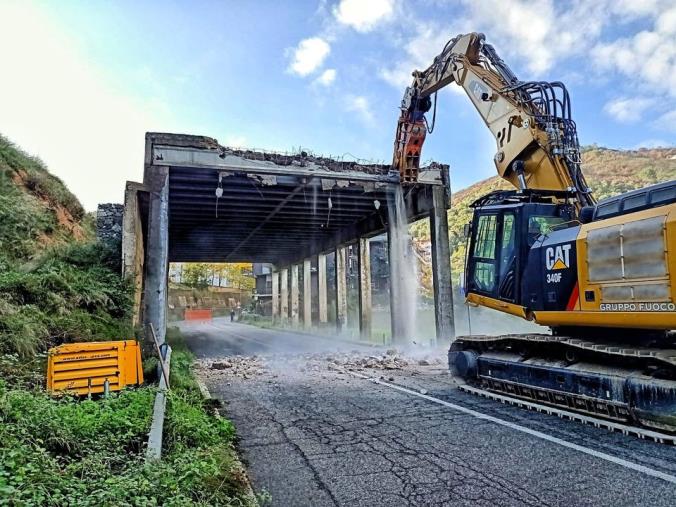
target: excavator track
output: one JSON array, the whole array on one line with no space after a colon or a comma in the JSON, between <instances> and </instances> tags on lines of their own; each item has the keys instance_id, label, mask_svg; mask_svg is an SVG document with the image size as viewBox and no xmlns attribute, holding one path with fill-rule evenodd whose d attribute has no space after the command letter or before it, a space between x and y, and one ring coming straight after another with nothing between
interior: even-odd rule
<instances>
[{"instance_id":1,"label":"excavator track","mask_svg":"<svg viewBox=\"0 0 676 507\"><path fill-rule=\"evenodd\" d=\"M560 418L569 420L623 434L637 437L641 439L651 440L661 444L676 445L676 435L659 432L651 430L638 426L633 426L619 423L614 421L593 417L547 405L536 403L513 397L499 394L467 385L459 385L458 388L462 391L477 396L482 397L503 403L550 415L554 415Z\"/></svg>"},{"instance_id":2,"label":"excavator track","mask_svg":"<svg viewBox=\"0 0 676 507\"><path fill-rule=\"evenodd\" d=\"M449 351L449 366L453 374L467 382L461 389L498 400L553 413L566 417L659 441L673 443L676 438L676 350L600 341L594 341L573 337L538 334L492 336L466 336L457 338Z\"/></svg>"}]
</instances>

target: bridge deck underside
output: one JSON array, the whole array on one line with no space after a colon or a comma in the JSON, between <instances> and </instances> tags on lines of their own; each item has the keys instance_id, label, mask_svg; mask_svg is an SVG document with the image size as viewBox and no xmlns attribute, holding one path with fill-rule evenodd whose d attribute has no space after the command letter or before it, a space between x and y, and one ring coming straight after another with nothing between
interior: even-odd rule
<instances>
[{"instance_id":1,"label":"bridge deck underside","mask_svg":"<svg viewBox=\"0 0 676 507\"><path fill-rule=\"evenodd\" d=\"M216 190L219 185L219 170L172 167L169 174L169 259L173 262L288 262L324 251L362 235L374 234L384 230L387 222L387 185L367 185L367 192L363 185L333 186L320 178L294 175L278 175L273 184L266 184L245 174L237 174L221 178L222 196L217 199ZM411 194L427 191L423 187L408 189Z\"/></svg>"}]
</instances>

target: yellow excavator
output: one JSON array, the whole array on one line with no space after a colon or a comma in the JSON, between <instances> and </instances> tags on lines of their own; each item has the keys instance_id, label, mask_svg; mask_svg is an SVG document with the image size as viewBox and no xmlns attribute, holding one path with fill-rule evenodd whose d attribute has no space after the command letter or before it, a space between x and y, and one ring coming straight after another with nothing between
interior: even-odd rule
<instances>
[{"instance_id":1,"label":"yellow excavator","mask_svg":"<svg viewBox=\"0 0 676 507\"><path fill-rule=\"evenodd\" d=\"M661 431L676 432L676 286L676 179L596 202L582 174L579 145L568 92L562 82L521 82L479 33L470 33L451 39L427 69L413 72L413 84L405 90L395 138L394 162L403 184L416 183L423 143L436 118L436 92L452 82L462 87L496 140L494 161L498 174L516 188L512 191L495 191L473 202L473 218L466 228L468 240L464 287L466 303L512 314L550 328L550 333L490 336L463 336L455 338L448 353L451 372L479 389ZM425 116L434 107L431 126Z\"/></svg>"}]
</instances>

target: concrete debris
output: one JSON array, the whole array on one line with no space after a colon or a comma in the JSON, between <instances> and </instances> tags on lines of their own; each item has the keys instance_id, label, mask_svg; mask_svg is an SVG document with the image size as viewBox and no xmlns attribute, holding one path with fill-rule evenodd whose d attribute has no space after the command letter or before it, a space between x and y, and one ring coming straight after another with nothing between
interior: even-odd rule
<instances>
[{"instance_id":1,"label":"concrete debris","mask_svg":"<svg viewBox=\"0 0 676 507\"><path fill-rule=\"evenodd\" d=\"M259 375L264 372L264 366L258 357L254 356L229 356L225 358L197 359L195 366L195 370L199 376L206 379L228 377L236 377L246 379Z\"/></svg>"}]
</instances>

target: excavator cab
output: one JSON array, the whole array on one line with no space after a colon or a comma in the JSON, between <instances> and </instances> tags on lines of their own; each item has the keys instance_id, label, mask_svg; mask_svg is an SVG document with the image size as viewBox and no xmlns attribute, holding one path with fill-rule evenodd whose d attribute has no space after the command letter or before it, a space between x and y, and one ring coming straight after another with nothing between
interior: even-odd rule
<instances>
[{"instance_id":1,"label":"excavator cab","mask_svg":"<svg viewBox=\"0 0 676 507\"><path fill-rule=\"evenodd\" d=\"M484 197L472 204L474 211L469 233L469 241L465 272L465 295L474 294L525 307L530 296L522 293L522 278L527 269L530 253L536 243L553 231L567 226L572 219L574 209L569 205L555 203L548 199L535 193L509 192L496 192Z\"/></svg>"}]
</instances>

